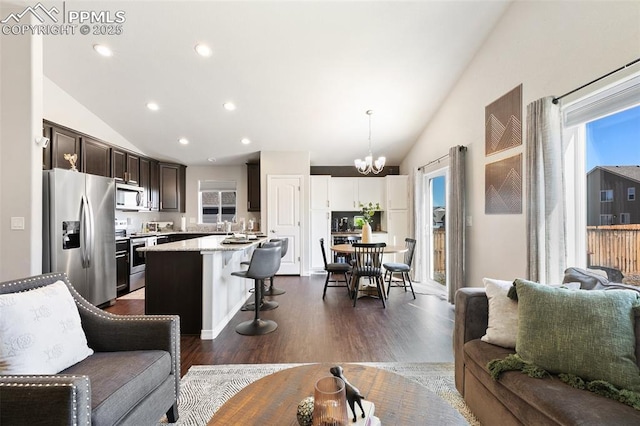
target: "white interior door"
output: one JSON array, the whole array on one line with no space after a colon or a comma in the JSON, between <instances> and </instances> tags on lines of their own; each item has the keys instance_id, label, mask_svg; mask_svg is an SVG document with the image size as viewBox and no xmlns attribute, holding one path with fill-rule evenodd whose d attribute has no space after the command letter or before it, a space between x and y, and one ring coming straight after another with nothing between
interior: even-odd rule
<instances>
[{"instance_id":1,"label":"white interior door","mask_svg":"<svg viewBox=\"0 0 640 426\"><path fill-rule=\"evenodd\" d=\"M268 176L267 193L267 218L269 238L288 238L288 252L282 260L278 274L300 275L301 271L300 255L301 251L301 198L300 193L302 182L302 176Z\"/></svg>"}]
</instances>

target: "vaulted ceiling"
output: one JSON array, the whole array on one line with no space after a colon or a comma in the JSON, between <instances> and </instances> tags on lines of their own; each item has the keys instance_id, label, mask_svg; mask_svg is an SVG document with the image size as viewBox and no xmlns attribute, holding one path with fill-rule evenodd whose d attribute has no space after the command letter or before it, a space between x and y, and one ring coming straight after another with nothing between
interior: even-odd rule
<instances>
[{"instance_id":1,"label":"vaulted ceiling","mask_svg":"<svg viewBox=\"0 0 640 426\"><path fill-rule=\"evenodd\" d=\"M65 2L68 8L125 13L120 35L44 36L44 74L147 155L189 165L206 165L211 157L219 165L241 164L260 151L309 151L312 166L349 165L368 151L369 121L365 112L372 109L372 147L374 156L386 155L388 164L399 164L508 6L508 1L329 1L225 2L211 1L116 1L108 2ZM93 50L94 44L103 44L113 49L112 57L102 57ZM199 56L193 47L201 42L213 49L210 57ZM226 101L237 105L233 112L222 107ZM158 111L150 111L146 105L152 101L158 104ZM186 146L177 142L182 136L190 141ZM240 143L246 137L251 143Z\"/></svg>"}]
</instances>

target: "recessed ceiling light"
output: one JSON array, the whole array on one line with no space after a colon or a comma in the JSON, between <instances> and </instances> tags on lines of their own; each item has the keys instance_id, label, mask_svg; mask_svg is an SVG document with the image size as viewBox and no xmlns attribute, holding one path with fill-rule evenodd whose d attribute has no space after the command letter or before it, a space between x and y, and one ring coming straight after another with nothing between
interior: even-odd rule
<instances>
[{"instance_id":1,"label":"recessed ceiling light","mask_svg":"<svg viewBox=\"0 0 640 426\"><path fill-rule=\"evenodd\" d=\"M207 57L208 57L212 55L212 49L208 46L204 44L200 43L195 46L196 53L197 52L200 56Z\"/></svg>"},{"instance_id":2,"label":"recessed ceiling light","mask_svg":"<svg viewBox=\"0 0 640 426\"><path fill-rule=\"evenodd\" d=\"M236 109L236 105L234 103L230 102L226 102L223 104L223 108L229 111L233 111Z\"/></svg>"},{"instance_id":3,"label":"recessed ceiling light","mask_svg":"<svg viewBox=\"0 0 640 426\"><path fill-rule=\"evenodd\" d=\"M153 111L158 111L159 109L159 105L157 103L153 102L148 102L146 106L147 106L147 108Z\"/></svg>"},{"instance_id":4,"label":"recessed ceiling light","mask_svg":"<svg viewBox=\"0 0 640 426\"><path fill-rule=\"evenodd\" d=\"M217 161L216 158L212 157L211 157L207 159L208 161L213 163Z\"/></svg>"},{"instance_id":5,"label":"recessed ceiling light","mask_svg":"<svg viewBox=\"0 0 640 426\"><path fill-rule=\"evenodd\" d=\"M113 51L108 47L104 45L98 44L94 44L96 45L93 45L94 50L101 55L106 57L110 57L113 55Z\"/></svg>"},{"instance_id":6,"label":"recessed ceiling light","mask_svg":"<svg viewBox=\"0 0 640 426\"><path fill-rule=\"evenodd\" d=\"M251 143L251 140L247 138L243 138L242 140L241 138L241 143L247 145Z\"/></svg>"},{"instance_id":7,"label":"recessed ceiling light","mask_svg":"<svg viewBox=\"0 0 640 426\"><path fill-rule=\"evenodd\" d=\"M178 140L180 144L185 145L187 145L189 143L188 139L187 139L183 137Z\"/></svg>"}]
</instances>

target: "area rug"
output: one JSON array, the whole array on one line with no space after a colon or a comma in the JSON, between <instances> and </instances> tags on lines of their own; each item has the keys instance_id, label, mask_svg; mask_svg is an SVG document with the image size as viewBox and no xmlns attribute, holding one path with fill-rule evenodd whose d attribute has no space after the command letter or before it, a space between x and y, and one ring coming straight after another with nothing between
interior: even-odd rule
<instances>
[{"instance_id":1,"label":"area rug","mask_svg":"<svg viewBox=\"0 0 640 426\"><path fill-rule=\"evenodd\" d=\"M235 365L212 365L192 366L186 375L182 378L180 396L178 401L179 415L179 421L173 424L183 426L195 426L206 425L218 408L247 385L265 376L287 368L299 366L304 364L237 364ZM454 365L450 363L358 363L363 365L381 368L399 374L424 386L442 398L461 414L471 425L480 426L479 421L471 412L462 398L455 388L454 379ZM162 422L166 425L166 419Z\"/></svg>"}]
</instances>

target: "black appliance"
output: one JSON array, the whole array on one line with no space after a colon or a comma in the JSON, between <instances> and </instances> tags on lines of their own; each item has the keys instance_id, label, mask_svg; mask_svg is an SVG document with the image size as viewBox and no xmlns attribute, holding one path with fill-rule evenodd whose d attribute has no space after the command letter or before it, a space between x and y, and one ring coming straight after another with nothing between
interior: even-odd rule
<instances>
[{"instance_id":1,"label":"black appliance","mask_svg":"<svg viewBox=\"0 0 640 426\"><path fill-rule=\"evenodd\" d=\"M352 244L361 241L361 236L356 234L352 235L332 235L332 245L345 244ZM338 263L349 263L351 256L350 254L334 252L333 255L333 262Z\"/></svg>"}]
</instances>

